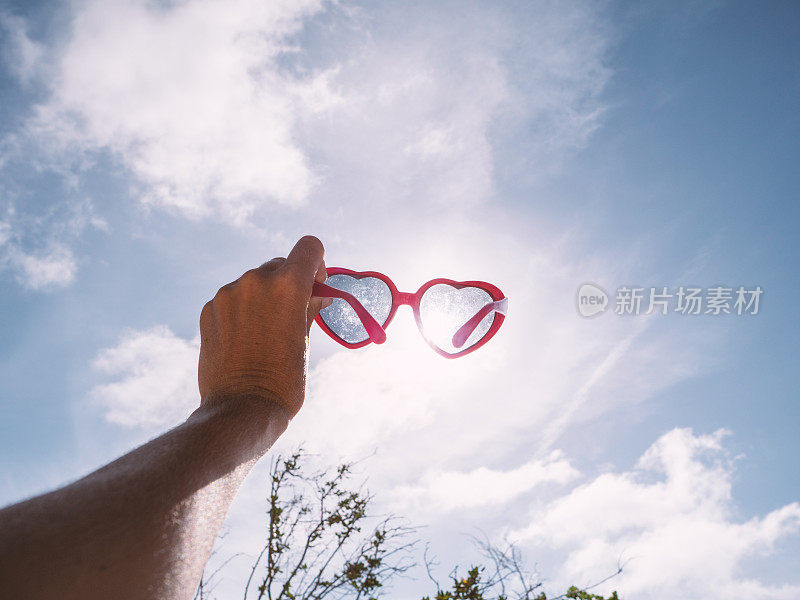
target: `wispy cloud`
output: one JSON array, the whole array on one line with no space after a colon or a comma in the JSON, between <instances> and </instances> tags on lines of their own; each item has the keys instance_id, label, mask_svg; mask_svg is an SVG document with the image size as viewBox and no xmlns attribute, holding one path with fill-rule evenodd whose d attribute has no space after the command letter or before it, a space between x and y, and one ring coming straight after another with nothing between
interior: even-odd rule
<instances>
[{"instance_id":1,"label":"wispy cloud","mask_svg":"<svg viewBox=\"0 0 800 600\"><path fill-rule=\"evenodd\" d=\"M425 473L418 482L405 486L401 486L392 491L399 504L406 507L410 504L423 505L426 511L447 511L459 509L492 506L502 506L514 500L521 495L545 483L566 484L580 475L560 451L554 451L544 459L535 459L514 469L506 470L496 470L483 467L479 467L468 472L432 470Z\"/></svg>"},{"instance_id":2,"label":"wispy cloud","mask_svg":"<svg viewBox=\"0 0 800 600\"><path fill-rule=\"evenodd\" d=\"M12 73L24 88L37 78L45 51L41 44L31 39L28 33L28 23L21 17L8 13L0 12L0 30L3 34L0 46L0 54Z\"/></svg>"},{"instance_id":3,"label":"wispy cloud","mask_svg":"<svg viewBox=\"0 0 800 600\"><path fill-rule=\"evenodd\" d=\"M78 269L78 262L72 249L74 243L87 228L107 230L107 223L95 214L89 202L67 202L39 214L33 214L26 209L18 210L14 204L8 204L4 215L0 222L0 271L5 269L13 273L17 281L25 288L37 291L49 291L71 284L75 279Z\"/></svg>"}]
</instances>

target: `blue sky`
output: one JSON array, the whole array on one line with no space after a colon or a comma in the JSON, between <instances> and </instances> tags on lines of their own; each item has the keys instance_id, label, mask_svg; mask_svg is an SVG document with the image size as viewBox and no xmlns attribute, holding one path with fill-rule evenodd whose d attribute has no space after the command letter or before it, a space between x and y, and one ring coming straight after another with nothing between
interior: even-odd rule
<instances>
[{"instance_id":1,"label":"blue sky","mask_svg":"<svg viewBox=\"0 0 800 600\"><path fill-rule=\"evenodd\" d=\"M384 346L348 352L314 331L308 401L281 444L304 442L331 460L377 452L364 468L382 505L425 525L443 565L475 559L461 537L477 528L514 539L553 586L601 580L621 555L636 558L613 586L632 597L800 598L798 423L798 219L800 99L800 10L795 3L409 3L379 6L346 2L130 2L2 3L0 10L0 331L0 501L9 502L68 481L180 421L196 404L197 321L202 303L245 269L286 251L300 234L315 233L325 241L329 264L387 272L404 291L437 276L493 281L510 296L510 318L490 345L464 359L444 362L421 342L409 314L398 314ZM574 293L585 280L605 286L762 286L764 293L757 316L578 317ZM256 548L263 496L256 470L232 509L226 548ZM238 590L236 561L219 590ZM411 581L395 591L403 598L418 586Z\"/></svg>"}]
</instances>

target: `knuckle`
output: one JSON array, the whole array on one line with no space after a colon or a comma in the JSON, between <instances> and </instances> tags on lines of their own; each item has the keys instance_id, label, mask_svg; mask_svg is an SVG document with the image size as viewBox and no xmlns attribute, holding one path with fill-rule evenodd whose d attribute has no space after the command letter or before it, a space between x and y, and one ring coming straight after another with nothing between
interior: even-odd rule
<instances>
[{"instance_id":1,"label":"knuckle","mask_svg":"<svg viewBox=\"0 0 800 600\"><path fill-rule=\"evenodd\" d=\"M239 281L243 288L247 289L251 289L255 287L260 287L264 282L263 276L259 273L258 269L251 269L246 272L240 277Z\"/></svg>"},{"instance_id":2,"label":"knuckle","mask_svg":"<svg viewBox=\"0 0 800 600\"><path fill-rule=\"evenodd\" d=\"M229 284L220 288L212 300L205 305L201 314L201 326L204 313L207 322L210 322L221 314L225 314L229 308L233 300L237 287Z\"/></svg>"},{"instance_id":3,"label":"knuckle","mask_svg":"<svg viewBox=\"0 0 800 600\"><path fill-rule=\"evenodd\" d=\"M229 287L230 284L220 288L217 292L214 297L208 304L211 309L214 304L221 304L226 302L232 292L232 287Z\"/></svg>"},{"instance_id":4,"label":"knuckle","mask_svg":"<svg viewBox=\"0 0 800 600\"><path fill-rule=\"evenodd\" d=\"M213 305L213 300L206 302L203 307L200 314L200 327L205 328L207 327L212 317Z\"/></svg>"},{"instance_id":5,"label":"knuckle","mask_svg":"<svg viewBox=\"0 0 800 600\"><path fill-rule=\"evenodd\" d=\"M286 257L274 257L261 265L259 268L261 271L265 271L270 272L276 270L286 261Z\"/></svg>"}]
</instances>

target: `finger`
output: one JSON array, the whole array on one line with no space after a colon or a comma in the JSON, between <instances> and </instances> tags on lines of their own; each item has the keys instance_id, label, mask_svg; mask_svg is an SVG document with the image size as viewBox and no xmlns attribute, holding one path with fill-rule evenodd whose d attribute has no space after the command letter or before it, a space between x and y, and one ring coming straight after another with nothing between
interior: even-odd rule
<instances>
[{"instance_id":1,"label":"finger","mask_svg":"<svg viewBox=\"0 0 800 600\"><path fill-rule=\"evenodd\" d=\"M309 293L316 276L318 270L324 258L324 246L318 238L308 235L301 238L295 245L287 257L286 261L282 268L293 270L299 277L299 280L308 285Z\"/></svg>"},{"instance_id":2,"label":"finger","mask_svg":"<svg viewBox=\"0 0 800 600\"><path fill-rule=\"evenodd\" d=\"M310 328L317 314L323 309L332 304L334 298L324 297L318 297L312 296L309 301L309 305L307 311L307 328L310 332ZM324 259L323 259L318 268L315 277L315 282L324 283L327 277L326 265Z\"/></svg>"},{"instance_id":3,"label":"finger","mask_svg":"<svg viewBox=\"0 0 800 600\"><path fill-rule=\"evenodd\" d=\"M310 329L312 323L319 312L333 303L334 298L322 297L312 297L309 302L307 313L307 328Z\"/></svg>"},{"instance_id":4,"label":"finger","mask_svg":"<svg viewBox=\"0 0 800 600\"><path fill-rule=\"evenodd\" d=\"M324 283L327 278L327 274L325 261L324 257L318 268L315 277L315 281L319 283Z\"/></svg>"}]
</instances>

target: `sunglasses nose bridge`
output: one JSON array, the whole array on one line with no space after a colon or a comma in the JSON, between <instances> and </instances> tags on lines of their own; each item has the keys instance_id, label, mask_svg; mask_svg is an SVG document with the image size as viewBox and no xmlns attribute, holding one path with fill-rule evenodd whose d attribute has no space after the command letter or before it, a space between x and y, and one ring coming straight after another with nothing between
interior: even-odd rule
<instances>
[{"instance_id":1,"label":"sunglasses nose bridge","mask_svg":"<svg viewBox=\"0 0 800 600\"><path fill-rule=\"evenodd\" d=\"M396 295L396 300L397 306L406 305L413 306L415 299L415 293L398 292Z\"/></svg>"}]
</instances>

